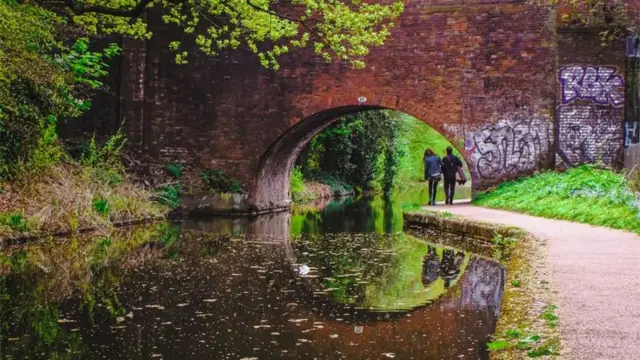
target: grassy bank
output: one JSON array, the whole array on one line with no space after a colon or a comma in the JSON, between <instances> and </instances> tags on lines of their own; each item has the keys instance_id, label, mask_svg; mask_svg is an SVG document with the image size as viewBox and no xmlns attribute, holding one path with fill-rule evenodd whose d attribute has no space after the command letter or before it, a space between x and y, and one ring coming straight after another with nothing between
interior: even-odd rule
<instances>
[{"instance_id":1,"label":"grassy bank","mask_svg":"<svg viewBox=\"0 0 640 360\"><path fill-rule=\"evenodd\" d=\"M163 217L171 208L161 203L168 203L161 197L162 193L150 189L129 176L122 161L121 150L126 140L120 131L100 145L94 139L76 146L63 146L57 139L46 147L46 161L36 159L16 168L13 176L0 180L0 238L21 238L63 233L73 233L80 230L109 228L116 224ZM53 152L56 156L50 157Z\"/></svg>"},{"instance_id":2,"label":"grassy bank","mask_svg":"<svg viewBox=\"0 0 640 360\"><path fill-rule=\"evenodd\" d=\"M326 175L319 176L312 179L305 179L303 174L298 167L292 170L290 183L292 200L296 203L305 203L313 200L352 195L355 193L353 187L337 177Z\"/></svg>"},{"instance_id":3,"label":"grassy bank","mask_svg":"<svg viewBox=\"0 0 640 360\"><path fill-rule=\"evenodd\" d=\"M629 184L623 175L608 170L600 169L590 165L585 165L560 173L550 171L528 178L502 184L492 191L480 194L474 199L474 204L492 208L505 209L542 217L567 220L619 229L624 229L640 233L640 211L637 206L635 195L629 188Z\"/></svg>"},{"instance_id":4,"label":"grassy bank","mask_svg":"<svg viewBox=\"0 0 640 360\"><path fill-rule=\"evenodd\" d=\"M114 224L139 220L162 217L166 214L169 208L154 201L152 192L130 181L124 173L115 172L111 173L108 170L82 166L77 164L65 164L61 163L33 176L24 178L17 181L3 184L0 200L0 238L12 238L66 232L75 232L82 229L92 229L110 227Z\"/></svg>"}]
</instances>

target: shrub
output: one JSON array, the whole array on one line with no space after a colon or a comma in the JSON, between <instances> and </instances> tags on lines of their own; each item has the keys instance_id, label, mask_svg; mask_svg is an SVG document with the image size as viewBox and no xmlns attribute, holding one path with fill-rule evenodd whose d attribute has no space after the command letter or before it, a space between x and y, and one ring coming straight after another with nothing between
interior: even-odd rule
<instances>
[{"instance_id":1,"label":"shrub","mask_svg":"<svg viewBox=\"0 0 640 360\"><path fill-rule=\"evenodd\" d=\"M181 200L181 188L179 184L169 184L171 185L166 185L160 188L156 194L157 201L174 209L180 206Z\"/></svg>"},{"instance_id":2,"label":"shrub","mask_svg":"<svg viewBox=\"0 0 640 360\"><path fill-rule=\"evenodd\" d=\"M294 167L291 172L290 185L291 189L292 197L296 194L304 193L305 189L304 178L302 171L298 167Z\"/></svg>"},{"instance_id":3,"label":"shrub","mask_svg":"<svg viewBox=\"0 0 640 360\"><path fill-rule=\"evenodd\" d=\"M182 164L178 163L170 163L172 164L168 164L166 169L167 171L172 177L177 178L181 177L183 173L183 168Z\"/></svg>"},{"instance_id":4,"label":"shrub","mask_svg":"<svg viewBox=\"0 0 640 360\"><path fill-rule=\"evenodd\" d=\"M0 225L6 226L15 231L22 233L27 232L29 227L27 220L23 214L19 212L10 212L6 213L0 214Z\"/></svg>"},{"instance_id":5,"label":"shrub","mask_svg":"<svg viewBox=\"0 0 640 360\"><path fill-rule=\"evenodd\" d=\"M97 145L96 142L95 136L93 136L87 145L81 152L80 157L80 163L85 166L92 167L116 167L120 168L122 166L119 159L122 149L127 141L126 137L120 129L101 146Z\"/></svg>"},{"instance_id":6,"label":"shrub","mask_svg":"<svg viewBox=\"0 0 640 360\"><path fill-rule=\"evenodd\" d=\"M218 169L211 169L205 171L201 173L201 178L207 191L214 193L243 193L244 191L242 184L236 179L228 177L222 170Z\"/></svg>"},{"instance_id":7,"label":"shrub","mask_svg":"<svg viewBox=\"0 0 640 360\"><path fill-rule=\"evenodd\" d=\"M92 203L93 205L93 209L99 214L103 216L107 216L109 214L110 210L109 204L108 200L101 197L96 197L98 198L94 198Z\"/></svg>"},{"instance_id":8,"label":"shrub","mask_svg":"<svg viewBox=\"0 0 640 360\"><path fill-rule=\"evenodd\" d=\"M353 187L349 184L348 184L343 180L338 177L331 175L325 173L318 175L316 179L321 182L327 184L331 189L333 194L337 196L342 195L349 194L353 193Z\"/></svg>"}]
</instances>

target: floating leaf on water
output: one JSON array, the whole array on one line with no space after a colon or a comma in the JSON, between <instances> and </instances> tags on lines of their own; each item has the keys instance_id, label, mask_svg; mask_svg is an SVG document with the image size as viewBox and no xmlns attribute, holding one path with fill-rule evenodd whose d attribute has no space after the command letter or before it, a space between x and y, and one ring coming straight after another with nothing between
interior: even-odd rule
<instances>
[{"instance_id":1,"label":"floating leaf on water","mask_svg":"<svg viewBox=\"0 0 640 360\"><path fill-rule=\"evenodd\" d=\"M204 299L203 302L205 302L212 303L217 301L217 299Z\"/></svg>"},{"instance_id":2,"label":"floating leaf on water","mask_svg":"<svg viewBox=\"0 0 640 360\"><path fill-rule=\"evenodd\" d=\"M304 322L309 320L305 318L306 319L289 319L289 322L295 323L299 323Z\"/></svg>"},{"instance_id":3,"label":"floating leaf on water","mask_svg":"<svg viewBox=\"0 0 640 360\"><path fill-rule=\"evenodd\" d=\"M189 305L189 303L181 303L177 304L177 307L183 307Z\"/></svg>"},{"instance_id":4,"label":"floating leaf on water","mask_svg":"<svg viewBox=\"0 0 640 360\"><path fill-rule=\"evenodd\" d=\"M73 323L77 322L75 320L67 319L60 319L56 322L63 324L64 323Z\"/></svg>"},{"instance_id":5,"label":"floating leaf on water","mask_svg":"<svg viewBox=\"0 0 640 360\"><path fill-rule=\"evenodd\" d=\"M145 305L146 308L155 308L161 310L166 309L162 306L158 305Z\"/></svg>"}]
</instances>

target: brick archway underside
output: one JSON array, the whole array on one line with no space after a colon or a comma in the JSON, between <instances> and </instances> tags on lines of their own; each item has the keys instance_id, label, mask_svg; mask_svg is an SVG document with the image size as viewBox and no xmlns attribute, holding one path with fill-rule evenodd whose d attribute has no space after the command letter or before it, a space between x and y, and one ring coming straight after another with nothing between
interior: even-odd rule
<instances>
[{"instance_id":1,"label":"brick archway underside","mask_svg":"<svg viewBox=\"0 0 640 360\"><path fill-rule=\"evenodd\" d=\"M256 211L280 209L287 209L291 204L290 181L291 170L300 153L311 139L343 116L360 112L385 109L400 111L400 109L392 109L379 106L351 105L353 106L344 106L318 112L300 121L279 138L267 151L261 158L256 177L256 184L250 196L250 200ZM463 134L455 134L456 139L463 138ZM439 128L434 128L440 132Z\"/></svg>"}]
</instances>

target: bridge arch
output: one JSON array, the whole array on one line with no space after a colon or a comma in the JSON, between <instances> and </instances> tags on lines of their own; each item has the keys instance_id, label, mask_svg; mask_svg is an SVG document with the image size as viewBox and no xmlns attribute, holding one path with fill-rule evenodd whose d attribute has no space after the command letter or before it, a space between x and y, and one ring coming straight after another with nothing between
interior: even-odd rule
<instances>
[{"instance_id":1,"label":"bridge arch","mask_svg":"<svg viewBox=\"0 0 640 360\"><path fill-rule=\"evenodd\" d=\"M258 211L269 209L284 209L289 207L291 203L290 180L291 170L300 153L309 142L318 134L344 116L362 112L378 110L393 110L413 116L429 125L450 141L464 157L463 161L467 162L464 150L460 148L464 143L465 134L462 126L453 124L448 126L441 121L428 121L430 114L418 112L411 113L401 108L395 108L378 105L346 105L319 111L299 121L276 140L260 158L255 185L250 195L251 203ZM469 167L473 178L475 176L473 167Z\"/></svg>"}]
</instances>

